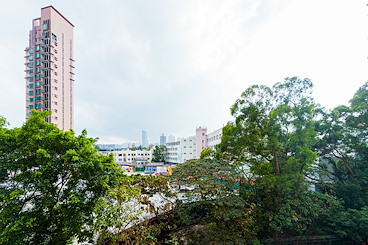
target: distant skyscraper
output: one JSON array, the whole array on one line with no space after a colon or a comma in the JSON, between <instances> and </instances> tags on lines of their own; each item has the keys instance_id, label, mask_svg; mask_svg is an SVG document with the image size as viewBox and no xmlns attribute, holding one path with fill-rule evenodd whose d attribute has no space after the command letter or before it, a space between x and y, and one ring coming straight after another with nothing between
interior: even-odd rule
<instances>
[{"instance_id":1,"label":"distant skyscraper","mask_svg":"<svg viewBox=\"0 0 368 245\"><path fill-rule=\"evenodd\" d=\"M168 141L166 142L175 142L176 138L174 135L169 135L168 137Z\"/></svg>"},{"instance_id":2,"label":"distant skyscraper","mask_svg":"<svg viewBox=\"0 0 368 245\"><path fill-rule=\"evenodd\" d=\"M73 106L74 96L73 92L74 78L73 37L73 24L52 6L41 8L41 17L34 19L32 23L32 29L29 33L29 46L25 49L26 83L26 114L28 115L32 109L41 111L50 110L53 114L46 120L53 123L59 128L63 130L68 130L73 128L74 115Z\"/></svg>"},{"instance_id":3,"label":"distant skyscraper","mask_svg":"<svg viewBox=\"0 0 368 245\"><path fill-rule=\"evenodd\" d=\"M142 147L148 147L148 141L147 132L143 130L142 131Z\"/></svg>"},{"instance_id":4,"label":"distant skyscraper","mask_svg":"<svg viewBox=\"0 0 368 245\"><path fill-rule=\"evenodd\" d=\"M160 137L160 145L166 145L166 137L163 133Z\"/></svg>"}]
</instances>

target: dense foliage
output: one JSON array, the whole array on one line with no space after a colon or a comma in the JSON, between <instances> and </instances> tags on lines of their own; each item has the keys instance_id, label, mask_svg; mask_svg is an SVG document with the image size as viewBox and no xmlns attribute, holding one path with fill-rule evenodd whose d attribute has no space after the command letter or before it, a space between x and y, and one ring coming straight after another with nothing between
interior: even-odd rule
<instances>
[{"instance_id":1,"label":"dense foliage","mask_svg":"<svg viewBox=\"0 0 368 245\"><path fill-rule=\"evenodd\" d=\"M153 150L153 157L152 161L155 162L165 162L166 152L167 151L166 146L162 145L156 145Z\"/></svg>"},{"instance_id":2,"label":"dense foliage","mask_svg":"<svg viewBox=\"0 0 368 245\"><path fill-rule=\"evenodd\" d=\"M368 240L368 179L368 83L364 83L358 90L350 101L350 105L346 106L339 106L332 110L325 113L323 118L318 122L317 126L321 138L316 147L320 157L319 170L319 174L321 178L318 184L322 191L340 199L343 207L342 211L331 220L334 224L334 231L344 237L349 237L356 240Z\"/></svg>"},{"instance_id":3,"label":"dense foliage","mask_svg":"<svg viewBox=\"0 0 368 245\"><path fill-rule=\"evenodd\" d=\"M302 80L296 77L285 79L284 83L277 83L271 88L264 86L252 86L242 93L241 99L238 99L231 109L232 115L236 117L235 122L230 122L223 130L223 138L219 150L224 157L235 164L249 169L248 176L254 180L255 187L244 198L250 202L254 202L254 214L259 226L259 232L268 236L278 237L286 230L293 234L301 234L309 228L311 207L305 207L306 202L309 202L308 185L305 177L311 173L312 165L316 162L317 154L313 151L313 147L317 141L317 133L314 126L314 120L318 113L317 106L310 96L312 85L311 81L307 79ZM301 215L304 219L298 219Z\"/></svg>"},{"instance_id":4,"label":"dense foliage","mask_svg":"<svg viewBox=\"0 0 368 245\"><path fill-rule=\"evenodd\" d=\"M312 81L293 77L271 87L254 85L247 89L231 108L231 113L236 119L224 127L222 141L216 154L237 166L247 169L246 174L254 180L254 186L243 198L248 203L254 203L252 210L252 218L256 225L257 239L265 239L271 236L274 240L296 236L334 235L344 239L359 241L367 240L367 213L368 155L367 140L368 98L367 83L360 88L350 102L350 106L340 106L330 111L325 110L315 103L311 97ZM316 186L320 192L310 191L309 187Z\"/></svg>"},{"instance_id":5,"label":"dense foliage","mask_svg":"<svg viewBox=\"0 0 368 245\"><path fill-rule=\"evenodd\" d=\"M96 221L92 215L98 201L107 194L111 186L115 185L122 174L117 167L112 158L98 154L94 147L95 139L87 138L85 132L78 136L74 135L73 131L63 132L54 125L45 121L45 117L50 116L49 112L41 112L33 111L32 115L21 128L7 129L5 121L1 118L0 134L0 244L65 244L75 237L82 240L92 237Z\"/></svg>"},{"instance_id":6,"label":"dense foliage","mask_svg":"<svg viewBox=\"0 0 368 245\"><path fill-rule=\"evenodd\" d=\"M170 178L170 184L172 188L178 192L179 199L176 206L179 218L177 224L179 234L184 235L190 244L205 244L209 242L223 244L244 244L255 239L253 231L253 220L250 214L252 209L252 205L244 201L242 194L247 191L251 184L249 180L243 177L240 170L222 160L202 159L204 160L191 160L176 167L174 173ZM186 230L181 227L193 226L196 228Z\"/></svg>"}]
</instances>

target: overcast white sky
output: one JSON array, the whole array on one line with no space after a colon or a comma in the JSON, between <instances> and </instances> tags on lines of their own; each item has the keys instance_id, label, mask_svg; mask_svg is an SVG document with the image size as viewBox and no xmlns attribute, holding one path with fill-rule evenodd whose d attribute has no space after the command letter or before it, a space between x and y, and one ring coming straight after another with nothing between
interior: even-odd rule
<instances>
[{"instance_id":1,"label":"overcast white sky","mask_svg":"<svg viewBox=\"0 0 368 245\"><path fill-rule=\"evenodd\" d=\"M76 71L75 80L75 129L78 134L85 127L91 137L100 137L100 143L122 143L130 141L140 142L142 128L147 131L150 142L158 142L161 133L183 136L194 135L196 126L207 126L209 132L219 128L231 119L229 108L246 88L253 84L271 85L293 75L314 80L314 97L318 103L328 108L348 103L357 89L368 80L368 9L366 0L172 0L107 0L103 1L89 0L69 0L57 1L35 0L0 0L0 75L0 114L6 117L13 127L21 127L25 117L24 49L27 45L32 19L39 17L41 7L52 5L74 24Z\"/></svg>"}]
</instances>

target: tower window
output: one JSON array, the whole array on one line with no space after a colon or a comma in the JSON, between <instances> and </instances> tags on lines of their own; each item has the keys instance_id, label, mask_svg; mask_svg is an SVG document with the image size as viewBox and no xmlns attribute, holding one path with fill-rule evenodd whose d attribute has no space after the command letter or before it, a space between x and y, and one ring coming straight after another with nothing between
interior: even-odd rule
<instances>
[{"instance_id":1,"label":"tower window","mask_svg":"<svg viewBox=\"0 0 368 245\"><path fill-rule=\"evenodd\" d=\"M52 34L52 39L55 41L57 41L57 37L53 32Z\"/></svg>"},{"instance_id":2,"label":"tower window","mask_svg":"<svg viewBox=\"0 0 368 245\"><path fill-rule=\"evenodd\" d=\"M45 30L49 29L49 21L51 20L44 20L43 22L42 29Z\"/></svg>"}]
</instances>

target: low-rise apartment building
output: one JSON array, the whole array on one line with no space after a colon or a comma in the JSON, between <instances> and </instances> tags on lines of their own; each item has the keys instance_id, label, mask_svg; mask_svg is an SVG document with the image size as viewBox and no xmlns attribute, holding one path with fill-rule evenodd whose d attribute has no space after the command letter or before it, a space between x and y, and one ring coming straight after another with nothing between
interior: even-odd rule
<instances>
[{"instance_id":1,"label":"low-rise apartment building","mask_svg":"<svg viewBox=\"0 0 368 245\"><path fill-rule=\"evenodd\" d=\"M210 149L215 149L215 146L221 143L222 133L222 128L221 128L212 132L207 135L207 147L212 148Z\"/></svg>"},{"instance_id":2,"label":"low-rise apartment building","mask_svg":"<svg viewBox=\"0 0 368 245\"><path fill-rule=\"evenodd\" d=\"M190 136L192 137L180 138L177 141L171 142L166 143L166 150L167 148L166 157L166 162L176 164L183 163L191 159L195 159L195 154L196 150L195 147L195 143L196 139L195 136Z\"/></svg>"},{"instance_id":3,"label":"low-rise apartment building","mask_svg":"<svg viewBox=\"0 0 368 245\"><path fill-rule=\"evenodd\" d=\"M207 134L207 128L203 127L198 127L196 130L196 135L194 136L178 139L177 141L171 142L166 143L167 152L166 157L166 162L176 164L183 163L189 160L194 159L200 159L200 154L204 148L210 147L210 148L214 149L217 144L221 143L222 132L222 128L219 129Z\"/></svg>"},{"instance_id":4,"label":"low-rise apartment building","mask_svg":"<svg viewBox=\"0 0 368 245\"><path fill-rule=\"evenodd\" d=\"M129 164L129 165L134 164L139 162L140 164L145 163L150 163L152 160L153 155L153 151L152 149L140 150L135 150L127 148L123 149L116 149L107 151L105 150L101 150L99 151L101 154L108 155L112 153L114 156L114 161L120 165Z\"/></svg>"}]
</instances>

